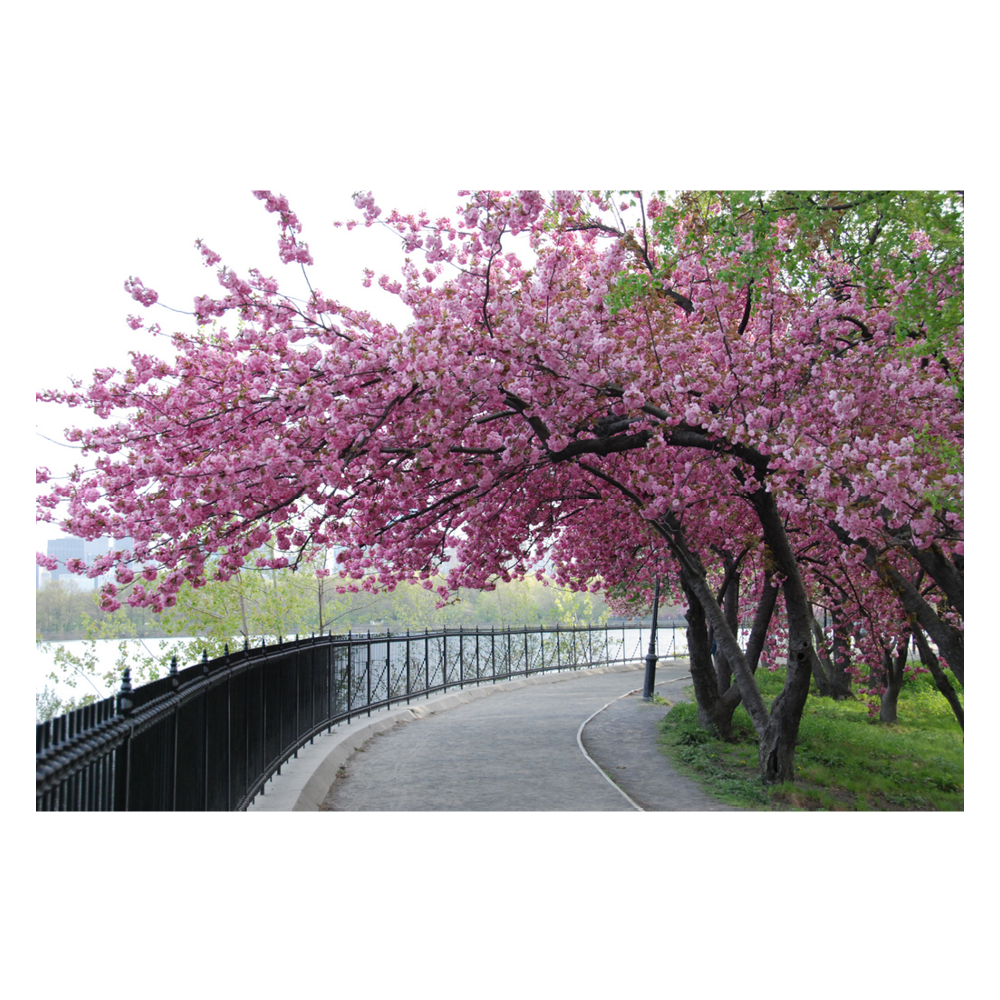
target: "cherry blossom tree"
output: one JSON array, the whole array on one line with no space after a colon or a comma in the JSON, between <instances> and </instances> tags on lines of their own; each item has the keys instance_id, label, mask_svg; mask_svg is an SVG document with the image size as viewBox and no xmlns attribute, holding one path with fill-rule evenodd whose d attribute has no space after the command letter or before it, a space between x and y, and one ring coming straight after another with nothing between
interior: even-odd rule
<instances>
[{"instance_id":1,"label":"cherry blossom tree","mask_svg":"<svg viewBox=\"0 0 1000 1000\"><path fill-rule=\"evenodd\" d=\"M639 220L625 222L637 199L561 192L465 192L453 219L381 212L370 193L354 198L365 225L385 224L402 240L405 257L399 276L378 279L413 312L403 331L325 295L307 276L311 258L299 221L283 197L255 192L279 221L279 257L301 267L308 293L296 300L256 269L242 278L199 242L224 294L194 298L195 332L174 334L172 361L135 351L127 371L97 370L91 383L41 398L92 410L106 424L68 434L95 463L39 496L39 515L82 537L132 538L135 543L92 566L93 575L113 570L133 605L170 608L182 583L229 578L247 564L304 567L318 551L337 546L342 586L390 587L417 577L427 585L453 555L440 595L526 575L549 557L558 581L580 587L596 575L609 586L636 576L621 554L646 547L651 571L670 567L694 614L693 632L710 627L722 661L695 677L700 706L722 731L737 693L759 733L761 777L770 782L792 778L796 731L811 677L825 676L814 640L813 597L862 590L892 595L894 617L915 616L956 674L960 668L961 482L961 328L943 336L940 322L920 342L927 350L901 350L898 324L913 294L891 267L861 266L831 240L836 231L790 213L764 212L720 240L708 238L727 214L690 198L638 198ZM753 679L780 587L788 668L784 692L768 709ZM737 561L747 567L762 624L742 649L734 622ZM950 307L960 285L960 264L921 270L921 299ZM136 277L125 288L145 308L158 297ZM810 282L795 277L802 246L808 248ZM531 250L530 266L509 247L518 236ZM934 585L923 592L912 581L915 564ZM111 583L102 598L113 609L119 591Z\"/></svg>"}]
</instances>

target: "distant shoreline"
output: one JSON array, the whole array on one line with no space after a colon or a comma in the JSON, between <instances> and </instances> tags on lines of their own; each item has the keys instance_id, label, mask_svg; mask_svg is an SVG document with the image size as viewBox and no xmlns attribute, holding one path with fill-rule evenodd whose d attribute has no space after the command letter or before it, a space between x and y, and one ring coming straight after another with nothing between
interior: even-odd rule
<instances>
[{"instance_id":1,"label":"distant shoreline","mask_svg":"<svg viewBox=\"0 0 1000 1000\"><path fill-rule=\"evenodd\" d=\"M158 639L187 639L191 636L179 636L160 631L148 631L143 634L134 634L122 632L115 635L100 637L109 641ZM89 638L83 630L36 635L36 643L85 641ZM645 629L650 627L651 619L630 620L614 619L607 622L607 629ZM686 620L672 616L659 618L659 627L663 629L674 627L686 627ZM528 628L536 627L550 629L556 628L556 622L545 622L529 623ZM378 623L378 630L381 631L395 623ZM367 626L359 626L354 630L360 633L367 630ZM477 625L472 624L465 626L467 630L474 631ZM480 629L488 631L491 625L479 625ZM399 625L399 634L406 630L405 626ZM593 627L588 623L581 623L580 627ZM493 626L500 629L507 627L502 624ZM517 628L525 626L511 626Z\"/></svg>"},{"instance_id":2,"label":"distant shoreline","mask_svg":"<svg viewBox=\"0 0 1000 1000\"><path fill-rule=\"evenodd\" d=\"M36 632L36 643L80 641L88 640L87 634L82 630L77 631L54 633L40 635ZM160 631L151 631L140 635L122 632L114 635L100 637L112 641L129 640L185 638L176 636Z\"/></svg>"}]
</instances>

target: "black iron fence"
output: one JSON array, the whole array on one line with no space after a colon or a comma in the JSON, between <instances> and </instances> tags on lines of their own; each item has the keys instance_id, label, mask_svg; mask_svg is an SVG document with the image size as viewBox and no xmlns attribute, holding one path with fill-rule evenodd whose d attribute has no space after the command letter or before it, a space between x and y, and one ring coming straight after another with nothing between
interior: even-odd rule
<instances>
[{"instance_id":1,"label":"black iron fence","mask_svg":"<svg viewBox=\"0 0 1000 1000\"><path fill-rule=\"evenodd\" d=\"M374 710L465 685L495 682L550 671L574 669L643 659L643 630L626 626L487 630L450 629L401 634L319 636L250 648L178 670L175 662L168 675L132 690L127 669L119 693L36 726L36 811L88 810L245 810L266 783L296 752L325 730ZM660 656L683 655L676 624L658 629Z\"/></svg>"}]
</instances>

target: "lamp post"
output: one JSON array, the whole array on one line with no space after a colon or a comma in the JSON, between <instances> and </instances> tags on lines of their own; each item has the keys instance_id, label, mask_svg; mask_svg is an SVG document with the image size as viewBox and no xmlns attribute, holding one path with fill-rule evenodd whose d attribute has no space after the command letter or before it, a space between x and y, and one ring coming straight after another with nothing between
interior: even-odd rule
<instances>
[{"instance_id":1,"label":"lamp post","mask_svg":"<svg viewBox=\"0 0 1000 1000\"><path fill-rule=\"evenodd\" d=\"M652 626L648 650L645 660L646 664L642 700L651 702L655 678L656 663L658 658L656 651L658 613L660 583L658 575L655 580L654 596L652 614Z\"/></svg>"}]
</instances>

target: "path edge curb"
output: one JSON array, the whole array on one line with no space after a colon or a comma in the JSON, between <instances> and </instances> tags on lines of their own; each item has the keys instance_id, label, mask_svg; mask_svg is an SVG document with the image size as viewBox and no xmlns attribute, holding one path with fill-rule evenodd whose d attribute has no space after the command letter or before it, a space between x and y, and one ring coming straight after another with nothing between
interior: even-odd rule
<instances>
[{"instance_id":1,"label":"path edge curb","mask_svg":"<svg viewBox=\"0 0 1000 1000\"><path fill-rule=\"evenodd\" d=\"M585 727L596 717L618 701L636 694L644 689L636 688L611 700L589 716L580 726L577 732L577 744L582 754L597 770L604 779L629 802L634 809L640 812L647 811L632 799L610 776L597 762L590 754L585 747L582 738Z\"/></svg>"}]
</instances>

